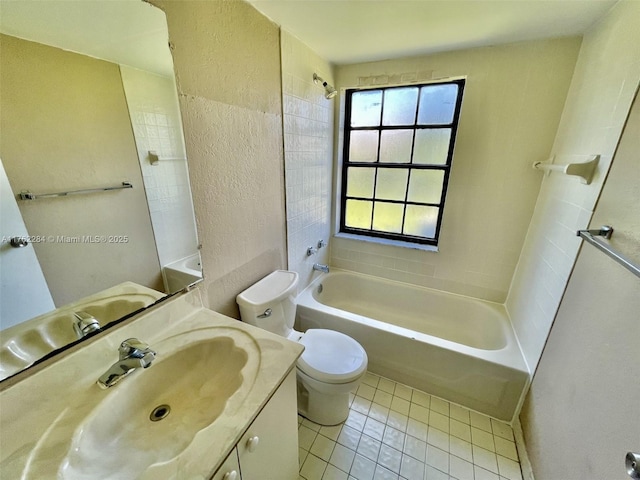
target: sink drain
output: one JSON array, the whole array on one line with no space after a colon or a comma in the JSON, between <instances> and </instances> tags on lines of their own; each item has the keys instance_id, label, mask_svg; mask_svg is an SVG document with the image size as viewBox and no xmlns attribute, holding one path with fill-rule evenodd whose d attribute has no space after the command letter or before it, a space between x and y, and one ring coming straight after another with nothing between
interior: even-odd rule
<instances>
[{"instance_id":1,"label":"sink drain","mask_svg":"<svg viewBox=\"0 0 640 480\"><path fill-rule=\"evenodd\" d=\"M161 420L167 417L171 411L171 407L167 404L163 404L158 406L153 409L149 417L151 421L156 422Z\"/></svg>"}]
</instances>

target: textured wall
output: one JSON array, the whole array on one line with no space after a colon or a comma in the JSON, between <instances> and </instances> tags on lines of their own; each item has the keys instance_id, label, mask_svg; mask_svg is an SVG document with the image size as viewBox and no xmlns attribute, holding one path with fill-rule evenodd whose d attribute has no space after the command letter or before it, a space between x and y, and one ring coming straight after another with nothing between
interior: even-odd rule
<instances>
[{"instance_id":1,"label":"textured wall","mask_svg":"<svg viewBox=\"0 0 640 480\"><path fill-rule=\"evenodd\" d=\"M286 247L284 190L284 176L279 28L243 1L192 1L186 2L153 0L166 13L173 54L198 233L205 278L203 286L207 306L226 315L238 317L235 295L275 269L286 267Z\"/></svg>"},{"instance_id":2,"label":"textured wall","mask_svg":"<svg viewBox=\"0 0 640 480\"><path fill-rule=\"evenodd\" d=\"M314 72L333 85L332 66L287 31L282 31L281 35L285 153L287 224L288 268L300 274L298 290L303 290L317 273L312 270L313 263L329 264L331 224L333 145L333 116L337 99L325 99L324 88L312 82ZM315 247L321 238L327 243L327 247L319 250L317 254L309 257L305 254L308 247Z\"/></svg>"},{"instance_id":3,"label":"textured wall","mask_svg":"<svg viewBox=\"0 0 640 480\"><path fill-rule=\"evenodd\" d=\"M640 280L591 245L585 244L581 249L521 415L528 453L537 480L610 479L624 479L623 460L626 451L639 451L640 416L638 401L640 394L640 352L637 347L637 340L640 336ZM610 222L616 229L609 244L640 265L640 220L637 209L628 207L640 205L639 161L640 143L640 102L637 98L614 159L591 223L591 229Z\"/></svg>"},{"instance_id":4,"label":"textured wall","mask_svg":"<svg viewBox=\"0 0 640 480\"><path fill-rule=\"evenodd\" d=\"M134 184L132 189L18 203L30 235L74 236L119 235L130 237L128 243L34 243L35 250L57 307L128 280L162 291L162 282L145 193L119 70L115 64L8 36L1 36L0 69L1 133L0 152L14 192L28 189L35 193L48 193L117 185L126 180Z\"/></svg>"},{"instance_id":5,"label":"textured wall","mask_svg":"<svg viewBox=\"0 0 640 480\"><path fill-rule=\"evenodd\" d=\"M541 175L531 169L532 162L546 159L551 149L580 44L579 38L564 38L450 52L442 54L336 67L337 85L342 88L433 80L446 77L467 76L452 169L440 237L439 253L339 238L333 239L331 264L369 274L500 302L505 300L524 240L540 186Z\"/></svg>"},{"instance_id":6,"label":"textured wall","mask_svg":"<svg viewBox=\"0 0 640 480\"><path fill-rule=\"evenodd\" d=\"M566 163L577 155L578 161L585 161L580 155L601 154L601 159L592 183L584 186L577 178L554 173L544 178L527 236L506 304L530 369L535 370L578 252L580 242L574 231L587 227L601 190L628 111L640 77L640 55L637 48L640 43L640 2L622 1L600 22L585 34L552 152L558 156L557 163Z\"/></svg>"}]
</instances>

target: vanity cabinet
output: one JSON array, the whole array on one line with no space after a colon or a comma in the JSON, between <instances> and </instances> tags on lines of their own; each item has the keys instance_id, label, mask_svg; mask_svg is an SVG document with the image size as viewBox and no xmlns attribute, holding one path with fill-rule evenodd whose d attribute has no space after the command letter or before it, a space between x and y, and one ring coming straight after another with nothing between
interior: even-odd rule
<instances>
[{"instance_id":1,"label":"vanity cabinet","mask_svg":"<svg viewBox=\"0 0 640 480\"><path fill-rule=\"evenodd\" d=\"M295 367L289 374L242 436L234 449L214 475L211 480L297 480L299 475L298 454L296 382ZM238 472L234 478L233 471Z\"/></svg>"}]
</instances>

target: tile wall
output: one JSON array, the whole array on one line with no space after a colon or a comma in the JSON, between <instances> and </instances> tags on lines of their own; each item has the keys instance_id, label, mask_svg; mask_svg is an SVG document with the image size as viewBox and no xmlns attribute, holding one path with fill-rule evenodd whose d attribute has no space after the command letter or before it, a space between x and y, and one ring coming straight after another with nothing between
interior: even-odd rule
<instances>
[{"instance_id":1,"label":"tile wall","mask_svg":"<svg viewBox=\"0 0 640 480\"><path fill-rule=\"evenodd\" d=\"M197 252L197 240L181 121L177 100L176 88L173 78L165 77L124 66L120 68L141 167L160 263L163 266L181 259ZM154 165L150 164L149 151L155 151L159 155L170 159Z\"/></svg>"},{"instance_id":2,"label":"tile wall","mask_svg":"<svg viewBox=\"0 0 640 480\"><path fill-rule=\"evenodd\" d=\"M552 152L557 155L556 163L562 164L573 160L584 161L585 155L600 154L601 158L595 177L590 185L583 185L577 178L554 173L544 178L527 236L506 304L530 369L535 370L560 303L581 244L575 232L587 228L600 193L629 109L640 78L640 57L637 47L640 43L640 30L637 26L637 20L640 16L640 2L623 1L618 3L608 15L585 34L573 78Z\"/></svg>"},{"instance_id":3,"label":"tile wall","mask_svg":"<svg viewBox=\"0 0 640 480\"><path fill-rule=\"evenodd\" d=\"M321 249L313 256L306 256L307 247L317 247L319 239L330 243L331 196L333 149L333 113L336 100L325 99L323 86L313 83L313 72L317 74L332 85L333 79L331 65L286 31L281 30L283 92L285 169L288 255L288 269L300 273L299 291L303 290L317 273L312 270L313 263L329 264L329 246Z\"/></svg>"},{"instance_id":4,"label":"tile wall","mask_svg":"<svg viewBox=\"0 0 640 480\"><path fill-rule=\"evenodd\" d=\"M431 252L340 238L333 238L331 263L337 267L499 302L506 299L541 183L540 174L531 169L532 162L546 159L549 155L580 46L580 39L575 37L463 50L432 55L336 67L336 80L340 88L422 82L463 76L467 78L438 251ZM341 129L335 134L341 139Z\"/></svg>"}]
</instances>

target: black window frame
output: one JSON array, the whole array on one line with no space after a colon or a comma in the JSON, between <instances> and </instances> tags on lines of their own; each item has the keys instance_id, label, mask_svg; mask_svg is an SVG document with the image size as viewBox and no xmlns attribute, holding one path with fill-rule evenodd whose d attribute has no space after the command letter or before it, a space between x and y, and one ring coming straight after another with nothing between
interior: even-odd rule
<instances>
[{"instance_id":1,"label":"black window frame","mask_svg":"<svg viewBox=\"0 0 640 480\"><path fill-rule=\"evenodd\" d=\"M374 237L419 244L437 246L438 243L456 140L465 85L465 79L446 80L447 81L368 88L347 89L345 97L344 134L340 205L340 233L351 234L367 237ZM458 94L451 124L418 124L418 116L420 105L420 94L418 97L414 125L383 126L382 121L384 113L384 92L390 90L411 87L421 88L435 85L457 84L458 88ZM416 205L438 207L438 215L434 238L410 235L402 233L394 233L373 230L373 219L376 201L381 203L402 204L404 208L402 223L403 230L407 205ZM417 130L451 128L446 164L413 164L412 160L415 146L415 134ZM412 170L442 170L444 175L441 197L439 203L408 202L408 190ZM358 92L383 90L379 125L374 126L351 127L351 119L352 97L354 93ZM380 162L380 143L381 133L386 130L408 130L413 129L410 163L402 163ZM396 168L408 170L405 200L375 200L375 193L378 168ZM375 162L349 162L351 131L378 131L378 150ZM347 173L349 167L357 167L376 168L373 198L366 198L347 196ZM348 227L346 223L346 204L349 199L372 201L371 229Z\"/></svg>"}]
</instances>

